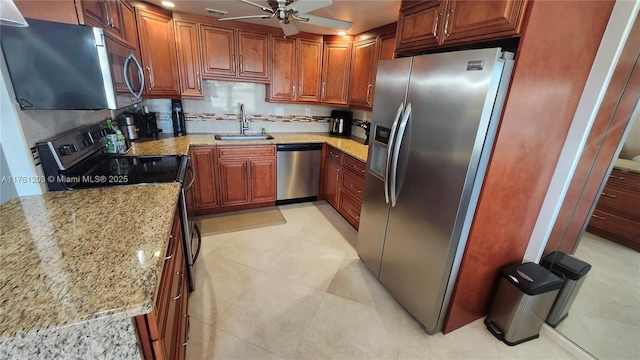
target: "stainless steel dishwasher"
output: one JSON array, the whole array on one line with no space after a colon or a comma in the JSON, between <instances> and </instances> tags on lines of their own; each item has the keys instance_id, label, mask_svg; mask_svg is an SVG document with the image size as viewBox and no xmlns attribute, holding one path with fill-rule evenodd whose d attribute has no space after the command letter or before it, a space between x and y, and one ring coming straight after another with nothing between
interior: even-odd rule
<instances>
[{"instance_id":1,"label":"stainless steel dishwasher","mask_svg":"<svg viewBox=\"0 0 640 360\"><path fill-rule=\"evenodd\" d=\"M307 143L303 144L283 144L277 145L277 199L276 204L283 204L316 200L319 189L322 144L316 143Z\"/></svg>"}]
</instances>

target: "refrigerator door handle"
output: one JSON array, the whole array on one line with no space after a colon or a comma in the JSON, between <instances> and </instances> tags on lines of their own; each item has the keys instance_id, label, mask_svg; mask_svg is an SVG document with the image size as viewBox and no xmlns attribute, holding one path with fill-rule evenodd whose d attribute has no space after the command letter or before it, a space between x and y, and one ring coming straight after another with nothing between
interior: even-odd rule
<instances>
[{"instance_id":1,"label":"refrigerator door handle","mask_svg":"<svg viewBox=\"0 0 640 360\"><path fill-rule=\"evenodd\" d=\"M398 109L391 128L391 132L389 140L387 146L387 152L384 181L385 197L385 202L388 204L390 201L390 194L389 184L390 166L391 162L393 145L395 138L397 130L397 126L403 111L404 103L401 103Z\"/></svg>"},{"instance_id":2,"label":"refrigerator door handle","mask_svg":"<svg viewBox=\"0 0 640 360\"><path fill-rule=\"evenodd\" d=\"M401 121L398 127L397 141L394 145L392 162L391 166L392 170L390 171L391 175L391 186L389 190L391 199L391 206L395 207L397 200L398 193L397 192L397 174L398 160L400 148L403 140L407 124L411 116L412 111L411 104L412 103L408 103Z\"/></svg>"}]
</instances>

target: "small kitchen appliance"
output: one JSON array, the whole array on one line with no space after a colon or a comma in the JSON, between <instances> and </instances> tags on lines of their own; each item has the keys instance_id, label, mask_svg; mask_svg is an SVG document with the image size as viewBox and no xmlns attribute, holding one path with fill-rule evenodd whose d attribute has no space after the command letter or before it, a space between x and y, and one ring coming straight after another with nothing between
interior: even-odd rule
<instances>
[{"instance_id":1,"label":"small kitchen appliance","mask_svg":"<svg viewBox=\"0 0 640 360\"><path fill-rule=\"evenodd\" d=\"M179 136L183 136L187 134L186 129L184 114L182 106L182 103L180 99L172 99L172 115L174 136L178 137Z\"/></svg>"},{"instance_id":2,"label":"small kitchen appliance","mask_svg":"<svg viewBox=\"0 0 640 360\"><path fill-rule=\"evenodd\" d=\"M337 136L349 137L351 134L351 129L353 121L353 113L349 111L344 111L334 110L331 112L330 127L330 135Z\"/></svg>"},{"instance_id":3,"label":"small kitchen appliance","mask_svg":"<svg viewBox=\"0 0 640 360\"><path fill-rule=\"evenodd\" d=\"M138 129L135 122L134 116L124 114L119 117L118 122L121 130L127 140L132 141L138 139Z\"/></svg>"},{"instance_id":4,"label":"small kitchen appliance","mask_svg":"<svg viewBox=\"0 0 640 360\"><path fill-rule=\"evenodd\" d=\"M158 128L157 123L156 117L155 113L146 113L138 112L136 113L131 113L134 118L135 124L138 130L138 140L151 139L158 139L159 133L163 130Z\"/></svg>"}]
</instances>

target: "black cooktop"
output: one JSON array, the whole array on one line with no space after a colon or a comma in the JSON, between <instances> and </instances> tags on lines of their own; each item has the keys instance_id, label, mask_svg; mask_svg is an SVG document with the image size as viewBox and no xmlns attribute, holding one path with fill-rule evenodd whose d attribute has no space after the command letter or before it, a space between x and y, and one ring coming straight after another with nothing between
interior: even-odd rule
<instances>
[{"instance_id":1,"label":"black cooktop","mask_svg":"<svg viewBox=\"0 0 640 360\"><path fill-rule=\"evenodd\" d=\"M87 160L72 173L65 174L65 184L71 188L85 188L150 183L183 182L186 165L186 157L177 155L159 156L116 156L101 154Z\"/></svg>"}]
</instances>

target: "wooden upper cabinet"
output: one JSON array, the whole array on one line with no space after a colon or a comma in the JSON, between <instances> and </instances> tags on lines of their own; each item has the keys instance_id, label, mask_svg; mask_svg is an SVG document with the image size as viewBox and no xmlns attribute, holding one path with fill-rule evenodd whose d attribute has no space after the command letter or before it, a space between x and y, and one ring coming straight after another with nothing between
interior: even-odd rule
<instances>
[{"instance_id":1,"label":"wooden upper cabinet","mask_svg":"<svg viewBox=\"0 0 640 360\"><path fill-rule=\"evenodd\" d=\"M84 23L83 19L79 19L76 9L76 4L74 0L61 0L57 1L35 0L14 0L15 5L23 16L25 18L72 24L76 25Z\"/></svg>"},{"instance_id":2,"label":"wooden upper cabinet","mask_svg":"<svg viewBox=\"0 0 640 360\"><path fill-rule=\"evenodd\" d=\"M96 27L100 27L104 28L106 33L123 40L127 40L127 36L125 27L123 21L123 17L120 0L81 0L82 10L86 24Z\"/></svg>"},{"instance_id":3,"label":"wooden upper cabinet","mask_svg":"<svg viewBox=\"0 0 640 360\"><path fill-rule=\"evenodd\" d=\"M236 78L236 67L235 30L230 28L223 28L200 24L200 37L203 59L202 75L204 79L232 78Z\"/></svg>"},{"instance_id":4,"label":"wooden upper cabinet","mask_svg":"<svg viewBox=\"0 0 640 360\"><path fill-rule=\"evenodd\" d=\"M302 102L316 102L320 101L320 90L322 66L323 44L321 40L298 39L297 83L296 100Z\"/></svg>"},{"instance_id":5,"label":"wooden upper cabinet","mask_svg":"<svg viewBox=\"0 0 640 360\"><path fill-rule=\"evenodd\" d=\"M378 57L378 37L353 42L353 51L351 69L349 93L349 105L362 108L371 109L373 101L373 95Z\"/></svg>"},{"instance_id":6,"label":"wooden upper cabinet","mask_svg":"<svg viewBox=\"0 0 640 360\"><path fill-rule=\"evenodd\" d=\"M271 36L272 55L271 59L273 76L268 88L268 92L269 100L276 101L296 101L297 80L296 71L297 67L296 40L291 38L286 38L278 36Z\"/></svg>"},{"instance_id":7,"label":"wooden upper cabinet","mask_svg":"<svg viewBox=\"0 0 640 360\"><path fill-rule=\"evenodd\" d=\"M391 35L381 36L380 45L379 60L387 60L394 59L395 57L396 39L395 34L389 34Z\"/></svg>"},{"instance_id":8,"label":"wooden upper cabinet","mask_svg":"<svg viewBox=\"0 0 640 360\"><path fill-rule=\"evenodd\" d=\"M136 8L136 17L138 29L142 62L145 72L145 95L152 97L180 97L180 83L177 64L177 58L173 22L171 18L160 14Z\"/></svg>"},{"instance_id":9,"label":"wooden upper cabinet","mask_svg":"<svg viewBox=\"0 0 640 360\"><path fill-rule=\"evenodd\" d=\"M200 50L199 41L198 24L194 22L175 20L175 37L180 78L181 92L182 98L203 99L201 72Z\"/></svg>"},{"instance_id":10,"label":"wooden upper cabinet","mask_svg":"<svg viewBox=\"0 0 640 360\"><path fill-rule=\"evenodd\" d=\"M420 2L404 2L400 11L396 39L396 52L410 53L445 45L463 44L480 41L493 40L515 36L519 34L527 0L490 0L486 1L468 0L456 0L442 1L435 0Z\"/></svg>"},{"instance_id":11,"label":"wooden upper cabinet","mask_svg":"<svg viewBox=\"0 0 640 360\"><path fill-rule=\"evenodd\" d=\"M269 46L268 35L247 31L201 24L200 28L201 48L203 61L202 70L203 79L241 80L265 83L269 82L270 76L268 63L269 59Z\"/></svg>"},{"instance_id":12,"label":"wooden upper cabinet","mask_svg":"<svg viewBox=\"0 0 640 360\"><path fill-rule=\"evenodd\" d=\"M321 101L327 103L346 105L348 101L349 76L351 57L351 52L352 46L351 42L328 41L324 43L323 58Z\"/></svg>"},{"instance_id":13,"label":"wooden upper cabinet","mask_svg":"<svg viewBox=\"0 0 640 360\"><path fill-rule=\"evenodd\" d=\"M136 49L139 48L137 28L134 9L129 3L123 1L119 4L121 4L122 25L124 29L124 40L130 44Z\"/></svg>"},{"instance_id":14,"label":"wooden upper cabinet","mask_svg":"<svg viewBox=\"0 0 640 360\"><path fill-rule=\"evenodd\" d=\"M241 30L237 30L238 46L238 78L243 79L248 79L267 82L269 81L269 71L268 60L269 56L268 35L264 34Z\"/></svg>"},{"instance_id":15,"label":"wooden upper cabinet","mask_svg":"<svg viewBox=\"0 0 640 360\"><path fill-rule=\"evenodd\" d=\"M268 101L301 102L318 102L320 98L320 87L322 63L322 40L285 38L271 35L271 47L272 51L271 62L272 79L268 87Z\"/></svg>"}]
</instances>

